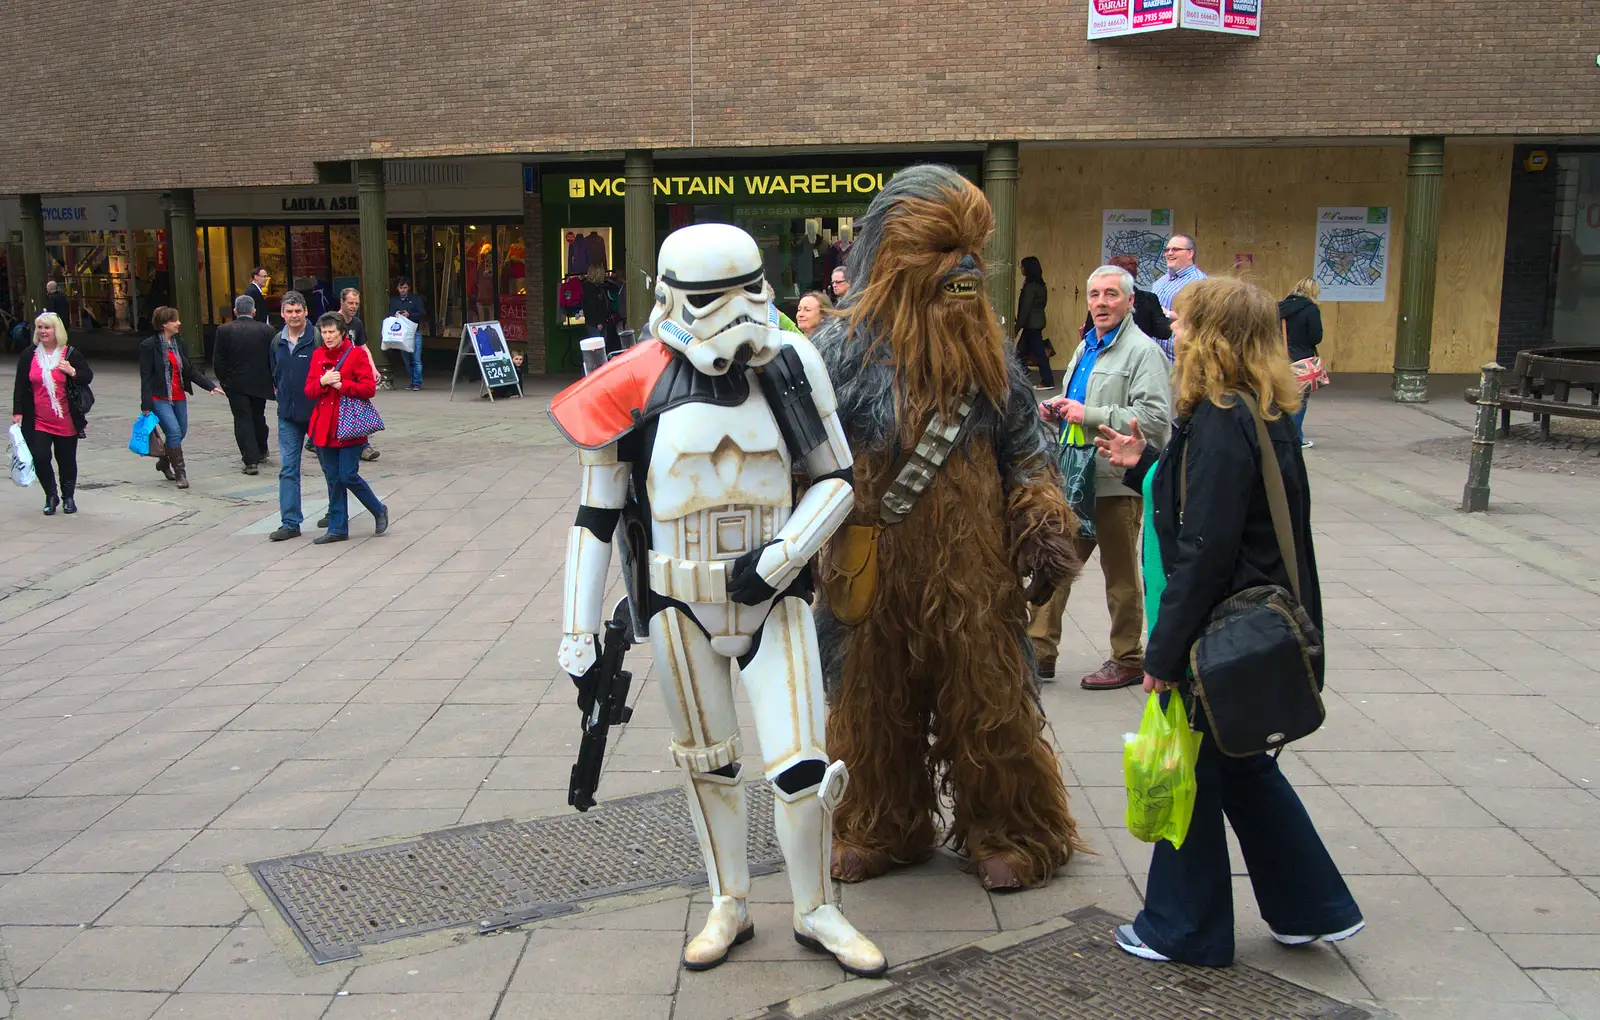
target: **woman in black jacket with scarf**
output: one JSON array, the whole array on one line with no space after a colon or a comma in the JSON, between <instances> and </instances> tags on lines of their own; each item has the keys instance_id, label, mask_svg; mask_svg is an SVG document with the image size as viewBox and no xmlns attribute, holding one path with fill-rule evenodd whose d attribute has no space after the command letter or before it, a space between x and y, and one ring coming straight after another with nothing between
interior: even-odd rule
<instances>
[{"instance_id":1,"label":"woman in black jacket with scarf","mask_svg":"<svg viewBox=\"0 0 1600 1020\"><path fill-rule=\"evenodd\" d=\"M1278 303L1278 313L1283 322L1283 334L1289 361L1293 363L1317 356L1318 347L1323 338L1323 324L1317 299L1320 295L1320 286L1316 280L1308 277L1299 281L1288 296ZM1299 409L1292 415L1302 447L1309 448L1315 445L1304 437L1303 425L1310 393L1304 390Z\"/></svg>"},{"instance_id":2,"label":"woman in black jacket with scarf","mask_svg":"<svg viewBox=\"0 0 1600 1020\"><path fill-rule=\"evenodd\" d=\"M66 327L55 313L43 312L34 321L34 342L26 347L19 358L13 398L13 423L20 426L33 459L35 472L45 493L44 516L54 515L61 506L66 514L76 514L77 447L86 427L86 418L69 399L68 383L87 388L94 374L82 352L68 347Z\"/></svg>"},{"instance_id":3,"label":"woman in black jacket with scarf","mask_svg":"<svg viewBox=\"0 0 1600 1020\"><path fill-rule=\"evenodd\" d=\"M152 324L158 332L141 342L139 349L141 392L141 411L155 413L162 429L166 446L166 455L158 459L156 468L181 489L190 488L182 444L188 432L187 396L197 386L216 395L225 395L222 387L199 372L191 363L179 334L181 323L176 309L163 306L152 311Z\"/></svg>"},{"instance_id":4,"label":"woman in black jacket with scarf","mask_svg":"<svg viewBox=\"0 0 1600 1020\"><path fill-rule=\"evenodd\" d=\"M1298 388L1284 356L1274 301L1258 287L1232 278L1211 278L1184 288L1173 324L1177 347L1173 383L1175 417L1170 441L1158 457L1134 426L1131 436L1104 429L1097 445L1113 466L1127 469L1124 483L1147 494L1145 543L1158 542L1161 570L1146 577L1147 593L1161 589L1145 654L1146 692L1185 691L1191 649L1220 601L1247 588L1269 584L1291 589L1289 569L1297 570L1302 604L1319 629L1323 622L1310 519L1310 491L1292 415L1298 405ZM1197 789L1191 826L1180 850L1166 841L1155 844L1143 912L1114 933L1120 948L1144 959L1226 967L1234 956L1231 873L1223 821L1225 814L1238 837L1263 919L1277 940L1289 946L1349 938L1364 926L1361 913L1293 789L1272 756L1224 757L1211 738L1205 712L1192 705L1191 720L1202 736L1196 768ZM1298 564L1285 565L1272 523L1261 467L1261 456L1274 455L1283 477ZM1261 451L1252 414L1238 395L1252 393L1265 419L1273 449ZM1181 498L1180 471L1187 476L1187 499Z\"/></svg>"}]
</instances>

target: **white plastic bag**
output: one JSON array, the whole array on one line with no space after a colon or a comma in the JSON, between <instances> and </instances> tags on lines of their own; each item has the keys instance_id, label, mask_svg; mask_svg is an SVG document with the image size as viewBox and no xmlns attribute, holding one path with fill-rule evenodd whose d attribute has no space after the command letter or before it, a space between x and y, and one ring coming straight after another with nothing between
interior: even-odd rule
<instances>
[{"instance_id":1,"label":"white plastic bag","mask_svg":"<svg viewBox=\"0 0 1600 1020\"><path fill-rule=\"evenodd\" d=\"M414 353L417 324L406 317L395 315L383 319L381 349L397 349L409 353Z\"/></svg>"},{"instance_id":2,"label":"white plastic bag","mask_svg":"<svg viewBox=\"0 0 1600 1020\"><path fill-rule=\"evenodd\" d=\"M26 442L20 424L13 423L10 428L11 456L11 478L15 484L25 487L30 486L36 479L34 463L31 451Z\"/></svg>"}]
</instances>

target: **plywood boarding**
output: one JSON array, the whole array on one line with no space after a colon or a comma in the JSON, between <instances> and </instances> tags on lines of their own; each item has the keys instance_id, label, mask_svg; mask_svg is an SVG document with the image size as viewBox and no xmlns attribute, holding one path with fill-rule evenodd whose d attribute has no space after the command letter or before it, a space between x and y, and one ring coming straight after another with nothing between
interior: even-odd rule
<instances>
[{"instance_id":1,"label":"plywood boarding","mask_svg":"<svg viewBox=\"0 0 1600 1020\"><path fill-rule=\"evenodd\" d=\"M1050 289L1049 318L1060 365L1069 360L1084 311L1084 278L1099 263L1101 211L1106 208L1173 208L1176 230L1196 234L1199 265L1209 273L1231 273L1237 252L1254 256L1248 275L1279 297L1312 269L1316 210L1321 205L1389 205L1393 221L1387 299L1381 303L1325 303L1323 352L1331 372L1386 372L1392 369L1404 235L1406 149L1402 146L1238 149L1028 149L1023 151L1018 213L1018 257L1038 255ZM1447 145L1432 367L1435 372L1471 372L1493 356L1498 318L1511 154L1510 145Z\"/></svg>"}]
</instances>

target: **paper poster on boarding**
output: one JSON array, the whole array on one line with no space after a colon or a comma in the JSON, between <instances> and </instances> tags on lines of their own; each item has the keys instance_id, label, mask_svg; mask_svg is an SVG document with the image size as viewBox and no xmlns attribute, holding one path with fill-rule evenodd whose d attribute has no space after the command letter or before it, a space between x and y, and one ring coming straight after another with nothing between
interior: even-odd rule
<instances>
[{"instance_id":1,"label":"paper poster on boarding","mask_svg":"<svg viewBox=\"0 0 1600 1020\"><path fill-rule=\"evenodd\" d=\"M1389 261L1390 207L1320 207L1318 211L1314 255L1313 277L1321 286L1320 301L1379 302L1385 300Z\"/></svg>"},{"instance_id":2,"label":"paper poster on boarding","mask_svg":"<svg viewBox=\"0 0 1600 1020\"><path fill-rule=\"evenodd\" d=\"M1102 264L1108 264L1112 256L1131 255L1137 260L1139 269L1135 282L1147 286L1166 271L1163 250L1172 233L1173 213L1172 209L1103 209L1102 226Z\"/></svg>"}]
</instances>

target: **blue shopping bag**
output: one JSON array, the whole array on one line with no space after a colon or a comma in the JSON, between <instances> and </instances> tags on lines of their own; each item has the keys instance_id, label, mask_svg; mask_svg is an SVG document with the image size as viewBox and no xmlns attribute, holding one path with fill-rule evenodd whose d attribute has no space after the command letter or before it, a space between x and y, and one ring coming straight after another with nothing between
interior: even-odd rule
<instances>
[{"instance_id":1,"label":"blue shopping bag","mask_svg":"<svg viewBox=\"0 0 1600 1020\"><path fill-rule=\"evenodd\" d=\"M129 450L140 456L150 456L150 436L158 426L158 420L152 412L144 412L134 421L128 445Z\"/></svg>"}]
</instances>

